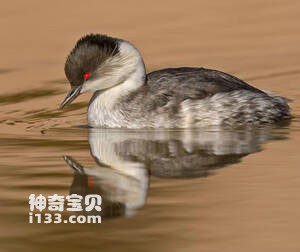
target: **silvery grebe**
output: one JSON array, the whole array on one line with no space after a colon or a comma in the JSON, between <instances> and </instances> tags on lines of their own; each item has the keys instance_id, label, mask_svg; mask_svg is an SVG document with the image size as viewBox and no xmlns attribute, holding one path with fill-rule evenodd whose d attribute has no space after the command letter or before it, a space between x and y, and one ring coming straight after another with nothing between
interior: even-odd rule
<instances>
[{"instance_id":1,"label":"silvery grebe","mask_svg":"<svg viewBox=\"0 0 300 252\"><path fill-rule=\"evenodd\" d=\"M103 35L90 34L80 38L68 56L65 65L65 73L71 85L71 90L61 105L61 108L70 103L79 95L88 91L94 92L89 104L88 113L88 123L90 127L129 128L184 128L208 126L220 126L259 125L267 123L273 123L291 117L286 99L260 90L235 77L220 71L202 68L183 67L163 69L146 74L145 66L142 57L136 48L127 41Z\"/></svg>"}]
</instances>

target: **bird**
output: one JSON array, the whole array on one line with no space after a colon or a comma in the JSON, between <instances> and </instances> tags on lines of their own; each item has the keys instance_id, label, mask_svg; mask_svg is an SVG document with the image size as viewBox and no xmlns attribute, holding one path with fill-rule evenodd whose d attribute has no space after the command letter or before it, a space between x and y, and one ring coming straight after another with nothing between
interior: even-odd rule
<instances>
[{"instance_id":1,"label":"bird","mask_svg":"<svg viewBox=\"0 0 300 252\"><path fill-rule=\"evenodd\" d=\"M64 68L65 74L71 86L71 89L61 104L61 109L70 103L82 93L94 92L88 105L87 117L88 125L94 128L127 128L131 129L146 128L192 128L218 126L223 127L257 126L268 125L291 119L290 107L286 98L256 88L236 77L221 71L200 67L187 67L167 68L154 71L147 74L143 58L137 48L129 41L100 34L88 34L79 39L67 57Z\"/></svg>"}]
</instances>

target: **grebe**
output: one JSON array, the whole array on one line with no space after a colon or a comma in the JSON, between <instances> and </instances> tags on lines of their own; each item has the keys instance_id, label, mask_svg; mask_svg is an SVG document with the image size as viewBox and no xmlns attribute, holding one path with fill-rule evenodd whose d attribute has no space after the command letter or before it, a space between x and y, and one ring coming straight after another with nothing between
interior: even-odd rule
<instances>
[{"instance_id":1,"label":"grebe","mask_svg":"<svg viewBox=\"0 0 300 252\"><path fill-rule=\"evenodd\" d=\"M290 109L285 98L267 93L254 87L235 77L220 71L202 68L183 67L163 69L146 74L144 62L139 52L130 42L104 35L92 34L80 38L68 56L65 65L65 73L71 85L71 90L61 105L61 108L70 103L80 94L90 91L94 92L89 104L88 113L88 123L90 127L127 128L184 128L210 126L220 126L259 125L291 118Z\"/></svg>"}]
</instances>

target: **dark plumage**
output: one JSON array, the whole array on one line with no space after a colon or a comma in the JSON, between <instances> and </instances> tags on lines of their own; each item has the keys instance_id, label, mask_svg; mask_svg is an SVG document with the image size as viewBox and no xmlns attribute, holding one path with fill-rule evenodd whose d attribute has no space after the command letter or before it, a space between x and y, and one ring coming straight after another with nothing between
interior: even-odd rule
<instances>
[{"instance_id":1,"label":"dark plumage","mask_svg":"<svg viewBox=\"0 0 300 252\"><path fill-rule=\"evenodd\" d=\"M231 75L224 73L220 71L202 68L183 67L179 68L173 68L163 69L152 72L147 75L147 80L146 84L152 93L156 93L163 94L169 97L175 98L179 102L188 99L202 99L221 92L229 92L237 90L246 90L257 93L264 94L264 92Z\"/></svg>"},{"instance_id":2,"label":"dark plumage","mask_svg":"<svg viewBox=\"0 0 300 252\"><path fill-rule=\"evenodd\" d=\"M114 56L119 52L118 45L118 40L114 38L103 35L96 34L91 34L85 36L78 40L75 46L70 53L67 58L65 65L65 73L69 81L72 86L77 86L82 84L84 80L84 73L91 73L91 78L97 78L97 74L95 72L99 66L109 58Z\"/></svg>"},{"instance_id":3,"label":"dark plumage","mask_svg":"<svg viewBox=\"0 0 300 252\"><path fill-rule=\"evenodd\" d=\"M135 117L148 118L147 121L152 120L148 117L151 113L160 114L165 117L166 126L171 120L172 124L179 125L182 118L182 104L187 103L187 107L192 109L186 110L186 115L191 114L191 124L197 126L203 126L207 125L207 121L216 120L213 113L219 113L219 118L226 117L226 113L231 116L222 120L222 125L239 125L246 122L256 124L271 122L290 118L289 107L285 102L284 98L271 96L264 92L233 76L220 71L202 68L183 67L179 68L171 68L158 70L147 74L146 83L134 92L120 100L120 105L123 111L130 110ZM201 113L202 108L206 113Z\"/></svg>"}]
</instances>

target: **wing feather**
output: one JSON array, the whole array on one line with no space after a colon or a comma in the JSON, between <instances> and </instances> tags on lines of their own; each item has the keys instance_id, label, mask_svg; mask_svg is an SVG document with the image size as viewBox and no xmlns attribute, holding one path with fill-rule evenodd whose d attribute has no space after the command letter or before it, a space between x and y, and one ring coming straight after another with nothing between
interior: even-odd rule
<instances>
[{"instance_id":1,"label":"wing feather","mask_svg":"<svg viewBox=\"0 0 300 252\"><path fill-rule=\"evenodd\" d=\"M152 94L161 95L168 97L176 98L176 100L193 99L200 99L222 92L228 92L236 90L247 90L258 93L264 93L264 92L233 76L220 71L202 68L182 67L180 68L172 68L164 69L152 72L147 75L147 85Z\"/></svg>"}]
</instances>

